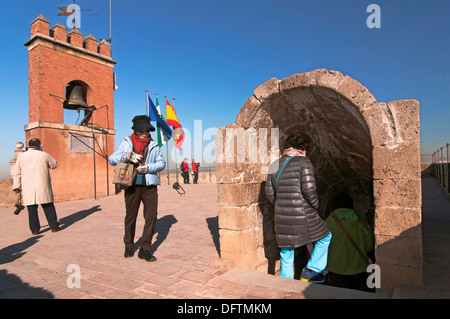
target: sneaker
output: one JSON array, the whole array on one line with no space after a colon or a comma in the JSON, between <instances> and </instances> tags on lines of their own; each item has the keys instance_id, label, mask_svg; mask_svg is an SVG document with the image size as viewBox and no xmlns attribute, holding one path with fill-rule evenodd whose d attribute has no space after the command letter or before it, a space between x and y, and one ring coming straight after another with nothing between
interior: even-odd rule
<instances>
[{"instance_id":1,"label":"sneaker","mask_svg":"<svg viewBox=\"0 0 450 319\"><path fill-rule=\"evenodd\" d=\"M152 262L157 260L156 257L153 256L149 250L145 250L142 248L139 249L138 257L147 261L148 262Z\"/></svg>"},{"instance_id":2,"label":"sneaker","mask_svg":"<svg viewBox=\"0 0 450 319\"><path fill-rule=\"evenodd\" d=\"M124 257L127 258L129 258L133 256L134 254L133 250L134 249L130 248L125 247Z\"/></svg>"},{"instance_id":3,"label":"sneaker","mask_svg":"<svg viewBox=\"0 0 450 319\"><path fill-rule=\"evenodd\" d=\"M304 282L318 283L322 283L325 282L326 278L326 277L323 273L319 273L310 269L305 267L302 271L300 280Z\"/></svg>"}]
</instances>

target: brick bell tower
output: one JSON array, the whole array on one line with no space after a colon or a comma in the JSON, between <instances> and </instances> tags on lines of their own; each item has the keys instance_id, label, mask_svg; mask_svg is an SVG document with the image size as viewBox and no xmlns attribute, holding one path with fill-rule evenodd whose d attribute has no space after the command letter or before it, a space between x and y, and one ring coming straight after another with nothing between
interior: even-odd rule
<instances>
[{"instance_id":1,"label":"brick bell tower","mask_svg":"<svg viewBox=\"0 0 450 319\"><path fill-rule=\"evenodd\" d=\"M114 150L114 67L116 63L111 59L111 46L106 40L99 41L90 34L83 38L83 34L75 28L69 32L65 26L59 22L50 29L50 22L40 14L31 24L31 39L24 44L28 48L29 62L29 123L24 127L27 141L35 137L40 139L44 150L53 156L58 161L58 168L51 171L52 182L55 201L60 201L85 198L96 198L114 193L115 186L111 183L114 169L108 164L107 158ZM74 124L64 124L64 114L68 112L78 113L80 121Z\"/></svg>"}]
</instances>

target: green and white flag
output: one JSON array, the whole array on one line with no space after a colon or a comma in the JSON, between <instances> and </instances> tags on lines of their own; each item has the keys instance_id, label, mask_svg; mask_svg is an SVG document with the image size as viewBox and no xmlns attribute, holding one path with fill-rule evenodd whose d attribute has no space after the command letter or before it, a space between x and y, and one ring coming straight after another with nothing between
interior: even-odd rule
<instances>
[{"instance_id":1,"label":"green and white flag","mask_svg":"<svg viewBox=\"0 0 450 319\"><path fill-rule=\"evenodd\" d=\"M163 129L160 123L158 121L157 123L157 139L159 147L163 147L161 146L163 145L171 139L171 135L164 134ZM158 97L156 94L156 107L158 114L165 123L166 121L164 117L161 112L158 99Z\"/></svg>"}]
</instances>

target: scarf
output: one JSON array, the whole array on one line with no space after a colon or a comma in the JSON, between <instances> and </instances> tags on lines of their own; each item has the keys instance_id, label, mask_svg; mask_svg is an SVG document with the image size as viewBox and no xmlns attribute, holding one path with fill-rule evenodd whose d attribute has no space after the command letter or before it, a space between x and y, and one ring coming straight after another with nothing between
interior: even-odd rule
<instances>
[{"instance_id":1,"label":"scarf","mask_svg":"<svg viewBox=\"0 0 450 319\"><path fill-rule=\"evenodd\" d=\"M306 156L302 154L296 149L291 147L291 148L288 149L283 152L283 155L294 156Z\"/></svg>"},{"instance_id":2,"label":"scarf","mask_svg":"<svg viewBox=\"0 0 450 319\"><path fill-rule=\"evenodd\" d=\"M134 152L137 154L144 156L144 150L146 146L150 143L151 139L150 135L148 138L146 138L142 139L138 138L136 134L134 132L131 136L131 139L133 144Z\"/></svg>"}]
</instances>

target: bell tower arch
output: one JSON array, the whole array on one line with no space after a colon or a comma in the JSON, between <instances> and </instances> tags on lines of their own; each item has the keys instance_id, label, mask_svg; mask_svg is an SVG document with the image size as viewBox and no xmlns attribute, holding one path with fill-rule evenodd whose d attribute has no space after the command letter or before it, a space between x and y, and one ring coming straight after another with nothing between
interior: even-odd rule
<instances>
[{"instance_id":1,"label":"bell tower arch","mask_svg":"<svg viewBox=\"0 0 450 319\"><path fill-rule=\"evenodd\" d=\"M107 158L114 148L114 67L116 63L111 57L111 45L105 40L99 41L90 34L85 37L75 28L69 31L60 21L50 28L50 23L43 15L39 15L31 24L31 37L25 44L28 50L29 76L29 123L25 125L26 141L35 136L40 139L44 150L52 155L58 162L58 168L52 171L52 183L56 201L104 196L114 192L114 187L109 180L113 170L108 164Z\"/></svg>"}]
</instances>

